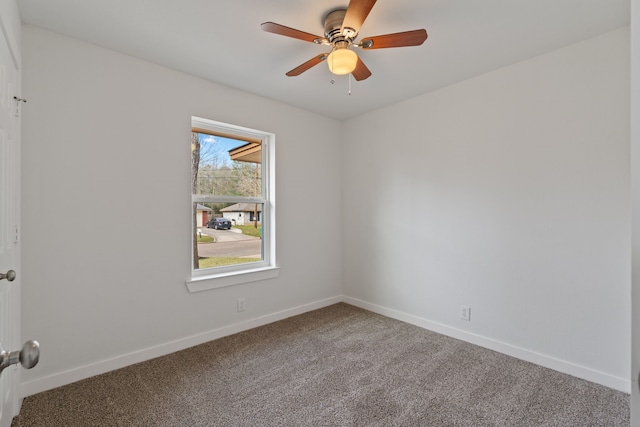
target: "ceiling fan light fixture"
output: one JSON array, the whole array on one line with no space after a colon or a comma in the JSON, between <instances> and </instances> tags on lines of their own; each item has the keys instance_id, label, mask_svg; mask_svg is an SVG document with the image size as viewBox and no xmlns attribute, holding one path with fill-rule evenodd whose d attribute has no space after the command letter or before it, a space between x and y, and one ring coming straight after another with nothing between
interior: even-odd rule
<instances>
[{"instance_id":1,"label":"ceiling fan light fixture","mask_svg":"<svg viewBox=\"0 0 640 427\"><path fill-rule=\"evenodd\" d=\"M347 48L335 48L328 56L326 61L330 70L333 74L340 75L350 74L355 70L358 60L357 54L353 51Z\"/></svg>"}]
</instances>

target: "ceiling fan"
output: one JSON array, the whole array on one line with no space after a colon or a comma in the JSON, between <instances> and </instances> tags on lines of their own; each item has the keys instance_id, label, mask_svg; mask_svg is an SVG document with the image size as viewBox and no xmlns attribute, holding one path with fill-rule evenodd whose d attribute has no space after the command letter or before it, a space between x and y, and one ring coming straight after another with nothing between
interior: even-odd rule
<instances>
[{"instance_id":1,"label":"ceiling fan","mask_svg":"<svg viewBox=\"0 0 640 427\"><path fill-rule=\"evenodd\" d=\"M363 23L377 0L350 0L348 7L332 10L326 16L324 22L324 37L318 36L271 22L266 22L260 25L264 31L322 45L332 46L331 52L318 55L285 74L290 77L299 75L316 65L326 60L329 68L333 74L352 74L356 80L361 81L371 76L371 72L359 57L351 48L355 47L367 50L372 49L389 48L421 45L427 38L426 30L422 29L370 37L362 38L359 43L354 42Z\"/></svg>"}]
</instances>

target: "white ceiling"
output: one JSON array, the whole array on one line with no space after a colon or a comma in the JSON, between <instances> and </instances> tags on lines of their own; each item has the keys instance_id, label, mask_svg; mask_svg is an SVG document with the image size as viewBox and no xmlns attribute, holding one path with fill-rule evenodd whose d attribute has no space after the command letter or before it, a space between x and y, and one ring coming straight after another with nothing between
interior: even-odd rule
<instances>
[{"instance_id":1,"label":"white ceiling","mask_svg":"<svg viewBox=\"0 0 640 427\"><path fill-rule=\"evenodd\" d=\"M591 37L629 24L629 0L378 0L356 38L425 28L430 36L422 46L357 52L373 74L369 79L360 82L352 81L352 95L348 96L348 80L346 76L337 77L335 84L330 84L332 76L324 62L297 77L285 77L286 72L328 49L322 46L261 31L260 24L268 20L322 37L324 14L337 7L347 7L348 0L88 0L17 0L23 22L64 34L210 80L338 119L350 118Z\"/></svg>"}]
</instances>

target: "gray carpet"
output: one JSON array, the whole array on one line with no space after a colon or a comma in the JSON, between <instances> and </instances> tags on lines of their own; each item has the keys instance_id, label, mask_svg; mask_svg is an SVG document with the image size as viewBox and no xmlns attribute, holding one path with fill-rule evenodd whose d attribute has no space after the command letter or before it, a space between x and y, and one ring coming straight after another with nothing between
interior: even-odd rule
<instances>
[{"instance_id":1,"label":"gray carpet","mask_svg":"<svg viewBox=\"0 0 640 427\"><path fill-rule=\"evenodd\" d=\"M629 426L629 395L344 304L338 304L214 341L177 353L135 365L26 398L20 416L14 420L13 427L30 426Z\"/></svg>"}]
</instances>

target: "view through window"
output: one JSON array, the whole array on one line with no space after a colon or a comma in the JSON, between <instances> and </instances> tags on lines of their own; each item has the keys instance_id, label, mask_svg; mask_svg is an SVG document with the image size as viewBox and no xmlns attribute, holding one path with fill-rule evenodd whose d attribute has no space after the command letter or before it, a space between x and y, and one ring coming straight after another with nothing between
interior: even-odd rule
<instances>
[{"instance_id":1,"label":"view through window","mask_svg":"<svg viewBox=\"0 0 640 427\"><path fill-rule=\"evenodd\" d=\"M268 223L265 219L268 191L265 178L267 138L259 133L203 119L193 118L191 139L192 167L193 260L194 272L213 268L231 270L247 268L250 263L268 263L269 254L264 239L268 232Z\"/></svg>"}]
</instances>

